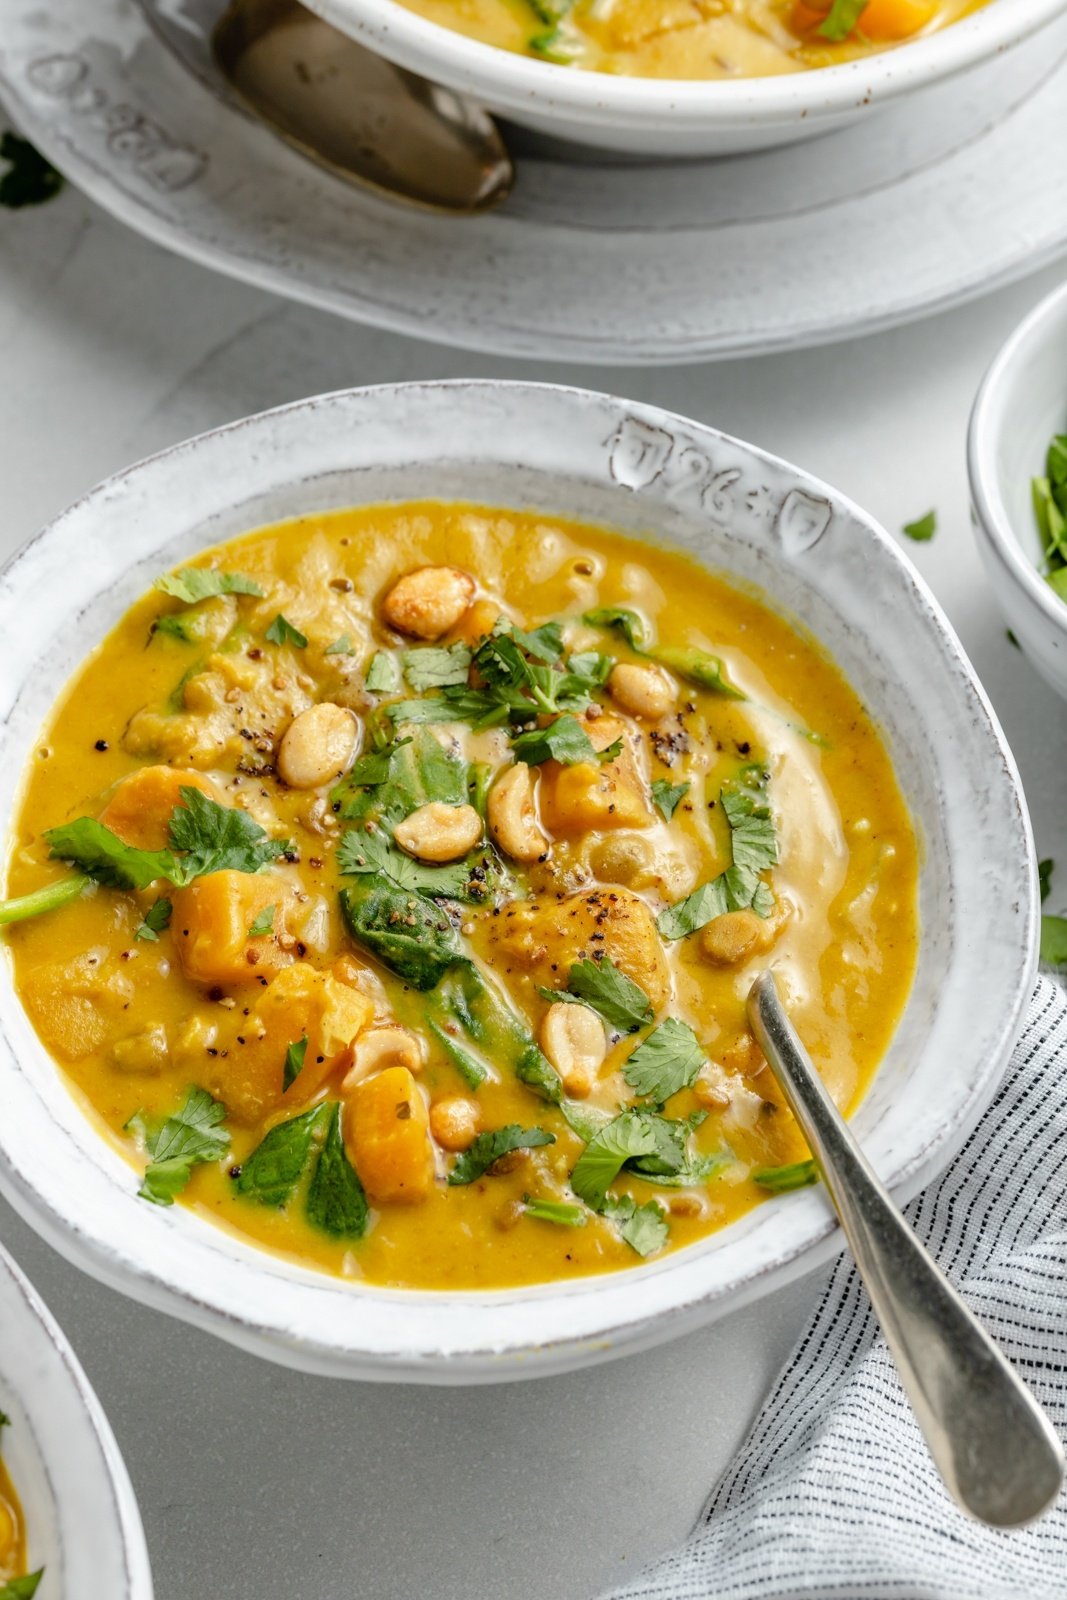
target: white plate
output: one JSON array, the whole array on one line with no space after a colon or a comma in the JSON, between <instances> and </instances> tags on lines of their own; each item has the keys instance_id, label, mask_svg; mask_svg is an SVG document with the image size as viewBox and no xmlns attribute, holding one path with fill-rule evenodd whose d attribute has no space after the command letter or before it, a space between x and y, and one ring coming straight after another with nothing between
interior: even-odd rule
<instances>
[{"instance_id":1,"label":"white plate","mask_svg":"<svg viewBox=\"0 0 1067 1600\"><path fill-rule=\"evenodd\" d=\"M152 1583L140 1516L122 1457L99 1403L64 1336L24 1276L0 1248L0 1407L12 1420L0 1439L4 1458L21 1501L27 1525L29 1569L46 1568L36 1600L152 1600Z\"/></svg>"},{"instance_id":2,"label":"white plate","mask_svg":"<svg viewBox=\"0 0 1067 1600\"><path fill-rule=\"evenodd\" d=\"M447 220L391 204L346 186L291 151L212 88L201 28L221 0L151 0L157 32L132 0L0 0L0 94L14 118L70 178L116 216L159 242L219 270L351 317L438 341L510 355L612 364L680 362L799 346L857 334L951 305L1037 267L1067 247L1067 18L992 65L848 130L805 146L703 163L627 164L524 144L517 192L498 214L475 220Z\"/></svg>"},{"instance_id":3,"label":"white plate","mask_svg":"<svg viewBox=\"0 0 1067 1600\"><path fill-rule=\"evenodd\" d=\"M540 508L652 536L758 588L786 615L799 616L831 652L881 727L922 840L920 959L908 1006L854 1125L877 1171L902 1200L917 1192L957 1151L998 1084L1034 981L1038 900L1034 846L1014 764L976 679L941 612L893 540L847 498L803 471L720 432L651 407L560 386L466 381L345 390L253 417L172 448L97 486L28 544L0 574L0 716L6 760L0 764L0 819L9 819L43 720L71 674L155 576L205 546L256 526L319 509L421 496ZM86 1116L33 1030L0 960L0 1188L34 1227L78 1264L133 1297L291 1366L326 1375L458 1384L536 1377L649 1346L728 1313L825 1261L840 1244L823 1192L808 1188L757 1208L708 1240L618 1273L498 1291L401 1291L345 1282L272 1255L185 1207L159 1208L137 1199L134 1169Z\"/></svg>"}]
</instances>

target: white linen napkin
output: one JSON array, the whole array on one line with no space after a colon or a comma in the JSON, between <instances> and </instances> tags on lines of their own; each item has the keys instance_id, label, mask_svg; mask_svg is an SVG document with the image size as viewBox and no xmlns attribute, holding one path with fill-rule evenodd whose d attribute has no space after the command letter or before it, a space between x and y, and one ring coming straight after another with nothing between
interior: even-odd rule
<instances>
[{"instance_id":1,"label":"white linen napkin","mask_svg":"<svg viewBox=\"0 0 1067 1600\"><path fill-rule=\"evenodd\" d=\"M1008 1532L986 1529L959 1512L945 1491L922 1440L851 1258L841 1257L813 1317L758 1417L750 1436L707 1503L690 1542L611 1594L614 1600L919 1600L1067 1600L1067 1497L1036 1525ZM906 1209L911 1223L1045 1407L1062 1437L1067 1431L1067 995L1051 980L1041 977L1002 1089L950 1169Z\"/></svg>"}]
</instances>

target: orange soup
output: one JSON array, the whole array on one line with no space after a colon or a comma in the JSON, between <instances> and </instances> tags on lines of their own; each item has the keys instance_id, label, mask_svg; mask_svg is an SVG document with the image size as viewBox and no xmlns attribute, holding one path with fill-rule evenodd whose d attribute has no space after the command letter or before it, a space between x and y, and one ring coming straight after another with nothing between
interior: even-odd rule
<instances>
[{"instance_id":1,"label":"orange soup","mask_svg":"<svg viewBox=\"0 0 1067 1600\"><path fill-rule=\"evenodd\" d=\"M688 80L765 77L831 66L890 49L943 28L979 8L986 0L401 0L407 8L440 25L498 47L554 63L622 75Z\"/></svg>"},{"instance_id":2,"label":"orange soup","mask_svg":"<svg viewBox=\"0 0 1067 1600\"><path fill-rule=\"evenodd\" d=\"M909 992L918 945L916 840L882 740L854 693L821 649L754 598L677 555L603 529L526 512L423 501L309 516L210 550L136 603L70 683L35 749L15 826L2 919L25 1010L89 1113L137 1166L143 1203L183 1203L292 1260L374 1284L421 1287L503 1286L619 1269L702 1238L771 1194L813 1179L804 1145L746 1024L746 992L768 962L839 1106L854 1107L882 1057Z\"/></svg>"}]
</instances>

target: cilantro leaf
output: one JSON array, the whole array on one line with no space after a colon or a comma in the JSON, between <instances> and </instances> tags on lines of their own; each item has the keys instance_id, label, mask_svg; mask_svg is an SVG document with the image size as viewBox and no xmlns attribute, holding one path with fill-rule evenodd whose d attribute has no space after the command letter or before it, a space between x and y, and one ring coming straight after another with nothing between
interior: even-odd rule
<instances>
[{"instance_id":1,"label":"cilantro leaf","mask_svg":"<svg viewBox=\"0 0 1067 1600\"><path fill-rule=\"evenodd\" d=\"M869 0L832 0L830 11L817 30L822 37L835 42L843 41L856 27Z\"/></svg>"},{"instance_id":2,"label":"cilantro leaf","mask_svg":"<svg viewBox=\"0 0 1067 1600\"><path fill-rule=\"evenodd\" d=\"M277 908L276 904L269 904L261 910L248 928L248 937L253 938L266 936L272 932L274 920Z\"/></svg>"},{"instance_id":3,"label":"cilantro leaf","mask_svg":"<svg viewBox=\"0 0 1067 1600\"><path fill-rule=\"evenodd\" d=\"M398 887L438 898L449 898L479 901L485 899L496 876L492 858L486 852L481 859L467 859L443 865L427 865L412 858L394 846L382 829L348 829L341 839L336 858L340 872L345 875L384 874Z\"/></svg>"},{"instance_id":4,"label":"cilantro leaf","mask_svg":"<svg viewBox=\"0 0 1067 1600\"><path fill-rule=\"evenodd\" d=\"M0 159L9 164L9 168L0 179L0 205L12 209L44 203L60 192L65 184L65 179L29 142L10 131L5 131L0 140ZM31 1588L26 1594L34 1593Z\"/></svg>"},{"instance_id":5,"label":"cilantro leaf","mask_svg":"<svg viewBox=\"0 0 1067 1600\"><path fill-rule=\"evenodd\" d=\"M727 874L723 873L715 879L701 885L681 901L664 909L656 919L657 930L664 939L675 941L697 931L732 908L727 893L726 882Z\"/></svg>"},{"instance_id":6,"label":"cilantro leaf","mask_svg":"<svg viewBox=\"0 0 1067 1600\"><path fill-rule=\"evenodd\" d=\"M91 881L85 874L61 878L37 890L27 894L0 901L0 927L35 917L56 910L80 897Z\"/></svg>"},{"instance_id":7,"label":"cilantro leaf","mask_svg":"<svg viewBox=\"0 0 1067 1600\"><path fill-rule=\"evenodd\" d=\"M905 536L916 542L928 542L932 540L937 530L937 514L935 510L931 510L919 519L903 525L902 531Z\"/></svg>"},{"instance_id":8,"label":"cilantro leaf","mask_svg":"<svg viewBox=\"0 0 1067 1600\"><path fill-rule=\"evenodd\" d=\"M1055 862L1051 859L1045 859L1038 862L1039 885L1041 902L1045 901L1051 889L1051 878Z\"/></svg>"},{"instance_id":9,"label":"cilantro leaf","mask_svg":"<svg viewBox=\"0 0 1067 1600\"><path fill-rule=\"evenodd\" d=\"M303 1068L309 1041L306 1033L300 1040L290 1043L287 1048L283 1068L283 1093L288 1091L299 1075Z\"/></svg>"},{"instance_id":10,"label":"cilantro leaf","mask_svg":"<svg viewBox=\"0 0 1067 1600\"><path fill-rule=\"evenodd\" d=\"M113 832L94 818L83 817L44 832L52 858L68 861L96 882L118 889L143 889L162 877L174 882L182 881L179 865L171 851L148 851L127 845Z\"/></svg>"},{"instance_id":11,"label":"cilantro leaf","mask_svg":"<svg viewBox=\"0 0 1067 1600\"><path fill-rule=\"evenodd\" d=\"M648 1129L654 1142L654 1149L633 1158L628 1164L635 1173L657 1183L677 1182L687 1184L697 1181L709 1158L691 1157L689 1149L690 1134L706 1120L707 1112L699 1111L682 1118L669 1118L648 1108L638 1108L638 1112ZM721 1164L721 1158L717 1156L709 1159L716 1166Z\"/></svg>"},{"instance_id":12,"label":"cilantro leaf","mask_svg":"<svg viewBox=\"0 0 1067 1600\"><path fill-rule=\"evenodd\" d=\"M621 1238L643 1258L664 1247L670 1234L663 1209L655 1200L639 1205L629 1194L617 1198L608 1197L602 1215L617 1225Z\"/></svg>"},{"instance_id":13,"label":"cilantro leaf","mask_svg":"<svg viewBox=\"0 0 1067 1600\"><path fill-rule=\"evenodd\" d=\"M466 685L473 654L465 643L458 642L447 646L428 646L405 650L403 654L403 670L410 687L418 693L434 688Z\"/></svg>"},{"instance_id":14,"label":"cilantro leaf","mask_svg":"<svg viewBox=\"0 0 1067 1600\"><path fill-rule=\"evenodd\" d=\"M296 648L303 649L308 646L308 638L279 612L266 630L265 637L267 641L279 645L291 645Z\"/></svg>"},{"instance_id":15,"label":"cilantro leaf","mask_svg":"<svg viewBox=\"0 0 1067 1600\"><path fill-rule=\"evenodd\" d=\"M274 1126L244 1161L234 1181L236 1192L253 1201L272 1207L281 1207L289 1201L309 1165L315 1136L322 1131L330 1104L324 1102L297 1116Z\"/></svg>"},{"instance_id":16,"label":"cilantro leaf","mask_svg":"<svg viewBox=\"0 0 1067 1600\"><path fill-rule=\"evenodd\" d=\"M31 1600L36 1593L45 1569L42 1567L34 1572L8 1580L0 1589L0 1600ZM3 198L3 182L0 180L0 204L6 203Z\"/></svg>"},{"instance_id":17,"label":"cilantro leaf","mask_svg":"<svg viewBox=\"0 0 1067 1600\"><path fill-rule=\"evenodd\" d=\"M668 780L658 779L651 784L651 794L653 802L666 822L670 821L678 805L692 787L688 781L678 785L672 785Z\"/></svg>"},{"instance_id":18,"label":"cilantro leaf","mask_svg":"<svg viewBox=\"0 0 1067 1600\"><path fill-rule=\"evenodd\" d=\"M176 638L185 643L193 643L193 636L190 632L185 619L181 613L165 613L156 618L151 625L150 636L162 634Z\"/></svg>"},{"instance_id":19,"label":"cilantro leaf","mask_svg":"<svg viewBox=\"0 0 1067 1600\"><path fill-rule=\"evenodd\" d=\"M169 834L174 849L184 852L180 866L183 882L207 873L225 870L253 873L272 862L289 848L288 842L273 840L248 813L238 808L222 806L196 788L184 785L180 790L182 803L173 810L169 823Z\"/></svg>"},{"instance_id":20,"label":"cilantro leaf","mask_svg":"<svg viewBox=\"0 0 1067 1600\"><path fill-rule=\"evenodd\" d=\"M401 672L395 657L387 652L377 652L372 658L366 670L364 681L368 691L375 693L395 693L401 689Z\"/></svg>"},{"instance_id":21,"label":"cilantro leaf","mask_svg":"<svg viewBox=\"0 0 1067 1600\"><path fill-rule=\"evenodd\" d=\"M763 774L753 780L752 774L756 769L749 768L744 770L737 780L723 785L720 791L720 801L731 830L732 859L736 867L758 872L778 864L779 856L774 820L766 795L767 776Z\"/></svg>"},{"instance_id":22,"label":"cilantro leaf","mask_svg":"<svg viewBox=\"0 0 1067 1600\"><path fill-rule=\"evenodd\" d=\"M568 1227L583 1227L587 1221L587 1213L582 1207L564 1202L558 1202L525 1195L523 1199L523 1206L526 1215L534 1219Z\"/></svg>"},{"instance_id":23,"label":"cilantro leaf","mask_svg":"<svg viewBox=\"0 0 1067 1600\"><path fill-rule=\"evenodd\" d=\"M204 599L227 594L248 595L262 597L263 591L256 582L238 573L227 573L199 567L180 568L176 573L158 578L154 584L157 589L187 604L194 604Z\"/></svg>"},{"instance_id":24,"label":"cilantro leaf","mask_svg":"<svg viewBox=\"0 0 1067 1600\"><path fill-rule=\"evenodd\" d=\"M1046 965L1059 966L1067 966L1067 917L1052 915L1043 915L1041 921L1040 958Z\"/></svg>"},{"instance_id":25,"label":"cilantro leaf","mask_svg":"<svg viewBox=\"0 0 1067 1600\"><path fill-rule=\"evenodd\" d=\"M511 623L510 634L525 652L539 661L548 664L557 662L563 654L562 624L553 620L541 625L532 631L525 631Z\"/></svg>"},{"instance_id":26,"label":"cilantro leaf","mask_svg":"<svg viewBox=\"0 0 1067 1600\"><path fill-rule=\"evenodd\" d=\"M598 962L584 960L572 965L568 978L568 989L571 995L594 1008L613 1026L628 1032L634 1031L652 1019L653 1007L646 992L617 967L609 956Z\"/></svg>"},{"instance_id":27,"label":"cilantro leaf","mask_svg":"<svg viewBox=\"0 0 1067 1600\"><path fill-rule=\"evenodd\" d=\"M705 1053L691 1028L674 1018L667 1018L642 1041L629 1056L622 1070L625 1080L636 1093L662 1103L694 1081L705 1061Z\"/></svg>"},{"instance_id":28,"label":"cilantro leaf","mask_svg":"<svg viewBox=\"0 0 1067 1600\"><path fill-rule=\"evenodd\" d=\"M600 1212L606 1201L608 1189L627 1161L635 1157L653 1155L657 1149L657 1134L649 1119L638 1110L630 1109L617 1116L590 1140L581 1154L571 1175L571 1186L577 1196L594 1210Z\"/></svg>"},{"instance_id":29,"label":"cilantro leaf","mask_svg":"<svg viewBox=\"0 0 1067 1600\"><path fill-rule=\"evenodd\" d=\"M195 1165L216 1161L226 1154L230 1144L230 1134L219 1126L227 1116L225 1106L200 1087L193 1085L188 1088L185 1103L154 1132L149 1132L144 1116L140 1113L127 1124L141 1130L150 1162L146 1169L139 1195L155 1204L168 1206L187 1185Z\"/></svg>"},{"instance_id":30,"label":"cilantro leaf","mask_svg":"<svg viewBox=\"0 0 1067 1600\"><path fill-rule=\"evenodd\" d=\"M479 1134L470 1147L459 1155L448 1177L448 1184L454 1186L467 1185L482 1177L499 1158L514 1151L550 1145L555 1142L555 1136L538 1127L524 1129L518 1124L510 1124L504 1127Z\"/></svg>"},{"instance_id":31,"label":"cilantro leaf","mask_svg":"<svg viewBox=\"0 0 1067 1600\"><path fill-rule=\"evenodd\" d=\"M158 941L159 933L169 926L172 913L172 904L170 900L162 897L157 899L149 909L134 935L135 939L152 942Z\"/></svg>"},{"instance_id":32,"label":"cilantro leaf","mask_svg":"<svg viewBox=\"0 0 1067 1600\"><path fill-rule=\"evenodd\" d=\"M335 655L342 656L355 654L349 634L343 634L323 649L323 656L330 656Z\"/></svg>"},{"instance_id":33,"label":"cilantro leaf","mask_svg":"<svg viewBox=\"0 0 1067 1600\"><path fill-rule=\"evenodd\" d=\"M813 1160L806 1160L796 1163L754 1171L751 1175L754 1182L759 1186L773 1193L785 1192L816 1184L819 1180L818 1168Z\"/></svg>"},{"instance_id":34,"label":"cilantro leaf","mask_svg":"<svg viewBox=\"0 0 1067 1600\"><path fill-rule=\"evenodd\" d=\"M365 1193L357 1173L347 1158L342 1132L342 1107L340 1102L334 1102L331 1110L325 1136L305 1202L306 1215L313 1226L335 1239L359 1239L366 1231L369 1215Z\"/></svg>"},{"instance_id":35,"label":"cilantro leaf","mask_svg":"<svg viewBox=\"0 0 1067 1600\"><path fill-rule=\"evenodd\" d=\"M645 619L632 609L611 606L592 609L584 613L582 621L591 626L600 627L619 633L635 652L642 653L652 640L651 628Z\"/></svg>"},{"instance_id":36,"label":"cilantro leaf","mask_svg":"<svg viewBox=\"0 0 1067 1600\"><path fill-rule=\"evenodd\" d=\"M574 715L565 714L545 728L534 728L515 737L511 744L517 759L532 765L551 759L569 765L584 762L595 764L601 760L601 754L596 751L587 733Z\"/></svg>"}]
</instances>

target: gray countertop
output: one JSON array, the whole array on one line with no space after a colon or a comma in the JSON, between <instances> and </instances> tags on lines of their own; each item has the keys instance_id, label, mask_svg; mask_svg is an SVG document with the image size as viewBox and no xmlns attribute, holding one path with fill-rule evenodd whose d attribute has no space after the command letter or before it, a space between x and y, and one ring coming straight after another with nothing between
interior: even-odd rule
<instances>
[{"instance_id":1,"label":"gray countertop","mask_svg":"<svg viewBox=\"0 0 1067 1600\"><path fill-rule=\"evenodd\" d=\"M474 1390L352 1385L290 1374L139 1306L80 1276L0 1203L0 1236L43 1294L75 1345L123 1447L146 1525L159 1600L311 1600L491 1597L495 1600L585 1600L685 1536L810 1311L823 1276L809 1278L703 1332L643 1354L561 1378ZM1041 853L1063 859L1061 899L1067 902L1067 813L1061 801L1067 710L1008 643L969 531L963 432L982 369L1015 321L1063 275L1057 268L935 321L829 349L693 368L613 370L476 357L353 326L208 274L127 233L70 190L40 211L0 214L0 560L92 482L141 455L236 416L319 390L407 378L487 374L581 383L665 405L754 440L832 480L893 529L936 506L941 530L932 545L909 547L973 658L1020 762Z\"/></svg>"}]
</instances>

